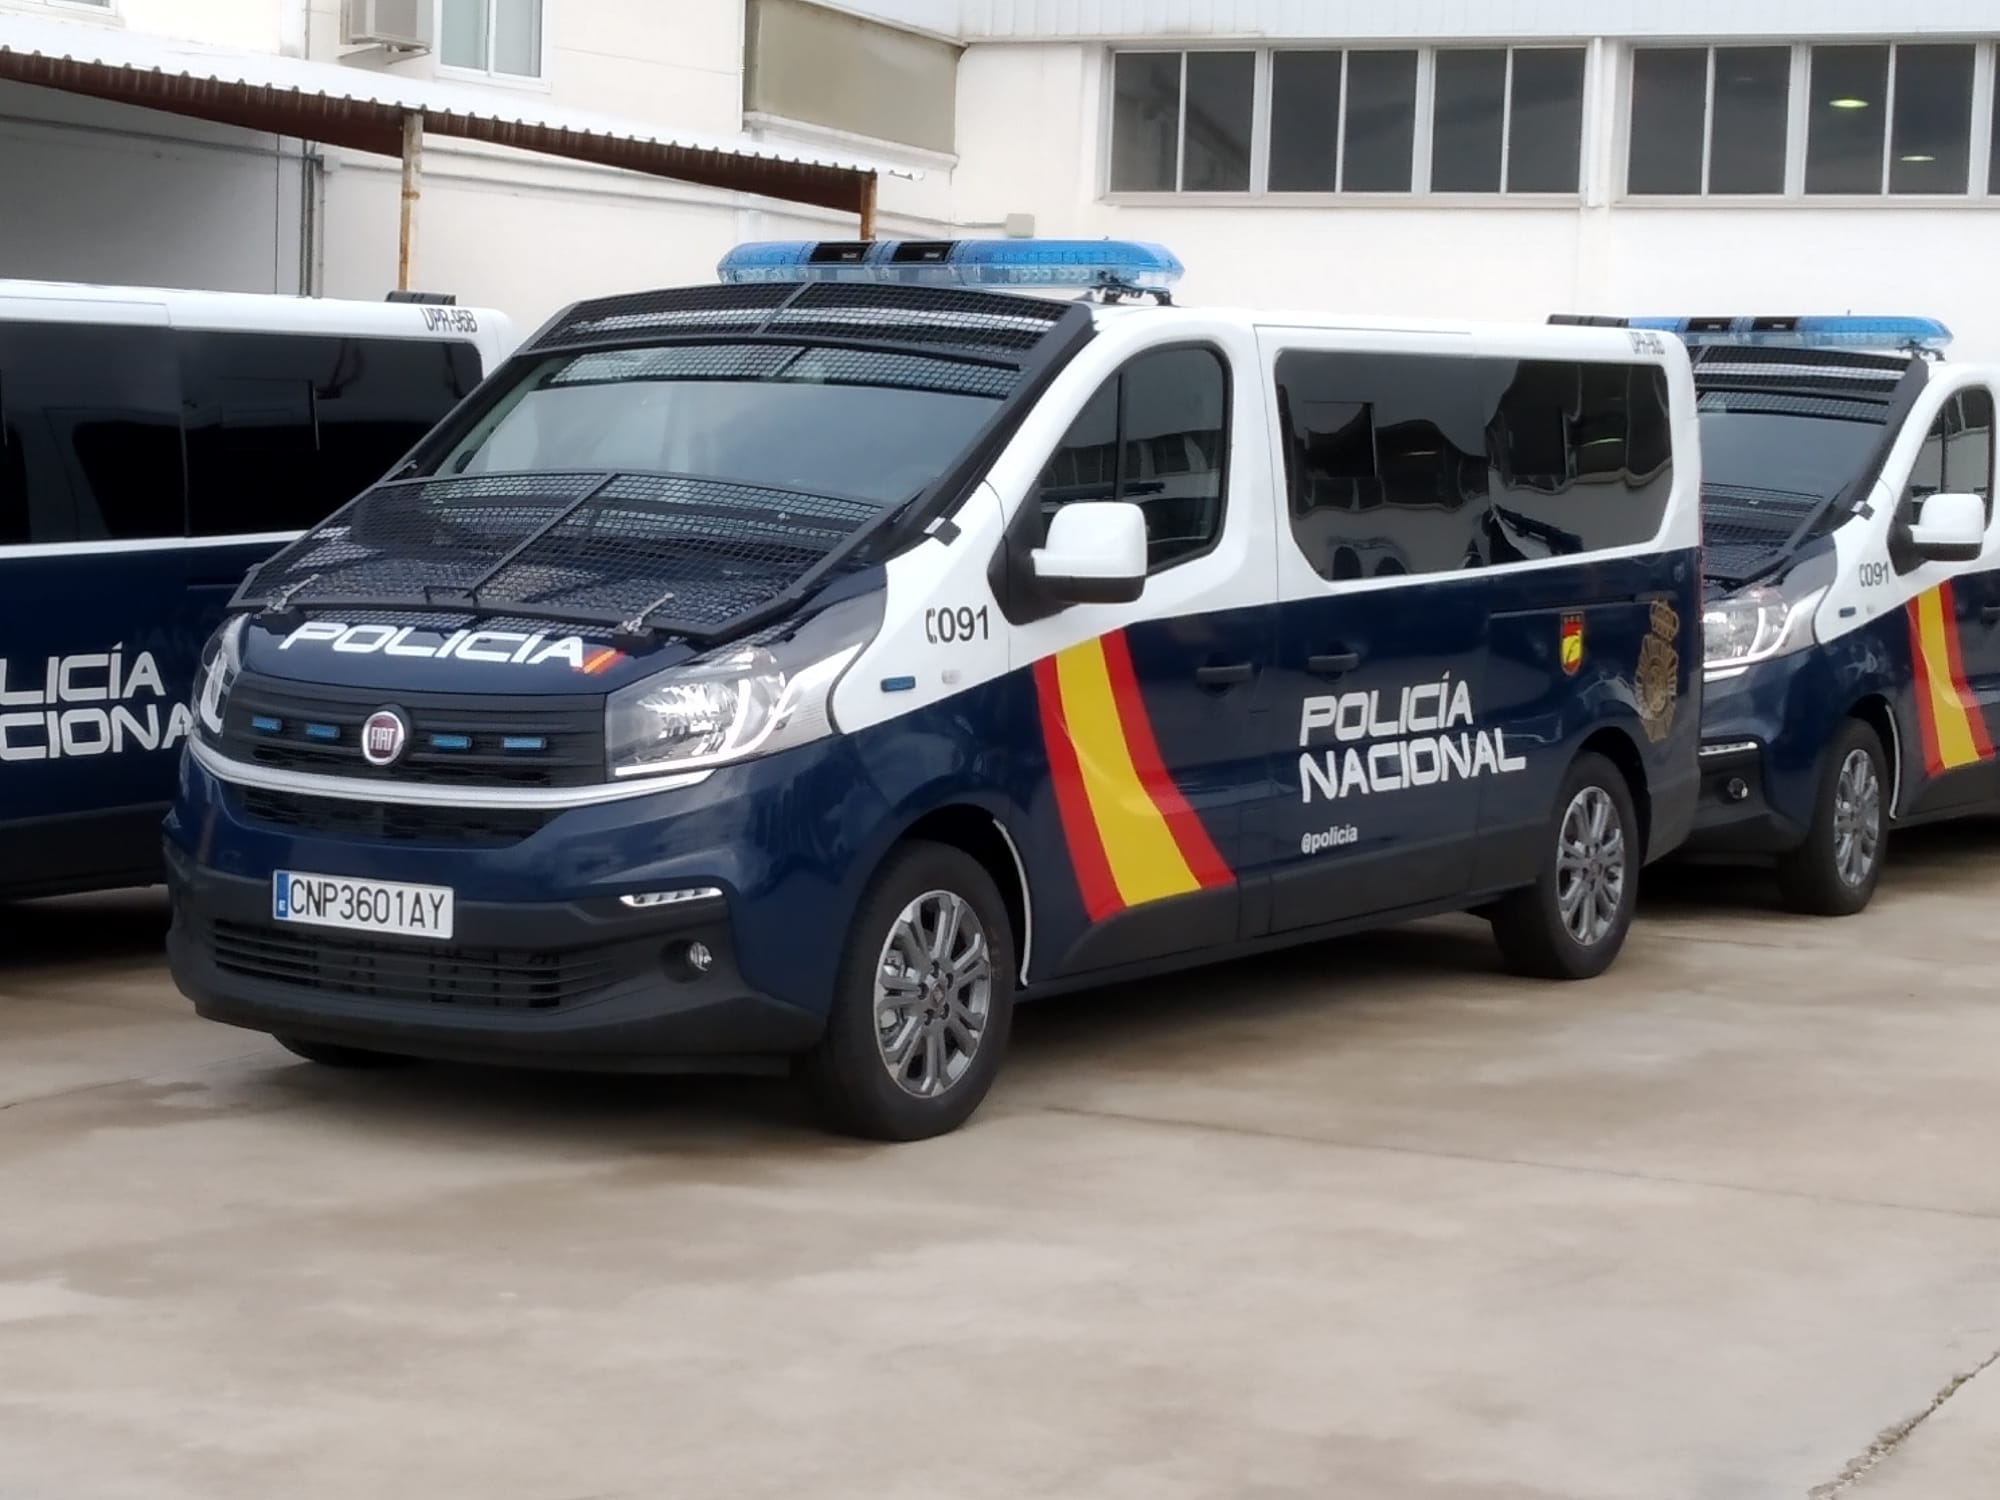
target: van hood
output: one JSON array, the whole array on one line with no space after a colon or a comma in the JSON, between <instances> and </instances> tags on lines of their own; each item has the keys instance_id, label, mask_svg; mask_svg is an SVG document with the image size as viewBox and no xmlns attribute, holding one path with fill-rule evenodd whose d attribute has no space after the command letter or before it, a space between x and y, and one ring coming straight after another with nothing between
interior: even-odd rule
<instances>
[{"instance_id":1,"label":"van hood","mask_svg":"<svg viewBox=\"0 0 2000 1500\"><path fill-rule=\"evenodd\" d=\"M241 650L243 669L261 676L347 688L372 688L391 693L562 696L607 693L684 662L695 654L685 642L671 641L636 652L618 647L607 630L500 620L466 623L463 617L375 616L350 621L329 616L273 621L252 615L245 630Z\"/></svg>"}]
</instances>

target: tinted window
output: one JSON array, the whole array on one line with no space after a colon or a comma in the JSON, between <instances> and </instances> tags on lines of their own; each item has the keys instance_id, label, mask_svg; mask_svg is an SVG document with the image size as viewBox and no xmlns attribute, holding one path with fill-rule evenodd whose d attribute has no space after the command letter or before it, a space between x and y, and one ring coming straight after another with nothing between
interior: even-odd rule
<instances>
[{"instance_id":1,"label":"tinted window","mask_svg":"<svg viewBox=\"0 0 2000 1500\"><path fill-rule=\"evenodd\" d=\"M183 472L178 390L167 329L65 324L0 323L0 541L55 541L179 537L184 527Z\"/></svg>"},{"instance_id":2,"label":"tinted window","mask_svg":"<svg viewBox=\"0 0 2000 1500\"><path fill-rule=\"evenodd\" d=\"M1949 400L1933 424L1913 466L1905 491L1905 504L1914 510L1914 502L1939 492L1977 494L1986 500L1989 521L1992 515L1994 402L1989 391L1974 389Z\"/></svg>"},{"instance_id":3,"label":"tinted window","mask_svg":"<svg viewBox=\"0 0 2000 1500\"><path fill-rule=\"evenodd\" d=\"M197 535L255 534L307 528L379 479L479 381L478 356L469 346L430 341L232 333L181 334L188 449L191 531Z\"/></svg>"},{"instance_id":4,"label":"tinted window","mask_svg":"<svg viewBox=\"0 0 2000 1500\"><path fill-rule=\"evenodd\" d=\"M1321 576L1335 579L1456 570L1643 542L1657 532L1671 485L1666 386L1658 367L1293 351L1279 357L1277 372L1292 525L1299 547Z\"/></svg>"},{"instance_id":5,"label":"tinted window","mask_svg":"<svg viewBox=\"0 0 2000 1500\"><path fill-rule=\"evenodd\" d=\"M1411 189L1414 145L1417 57L1415 51L1353 51L1349 55L1342 189L1351 192L1380 191L1407 192Z\"/></svg>"},{"instance_id":6,"label":"tinted window","mask_svg":"<svg viewBox=\"0 0 2000 1500\"><path fill-rule=\"evenodd\" d=\"M1335 51L1280 51L1273 54L1270 156L1268 186L1272 192L1335 191L1339 121L1342 99L1342 53Z\"/></svg>"},{"instance_id":7,"label":"tinted window","mask_svg":"<svg viewBox=\"0 0 2000 1500\"><path fill-rule=\"evenodd\" d=\"M550 356L530 368L436 466L440 474L609 470L692 476L884 503L901 503L937 479L992 417L998 404L988 369L958 362L810 347L764 345L657 347Z\"/></svg>"},{"instance_id":8,"label":"tinted window","mask_svg":"<svg viewBox=\"0 0 2000 1500\"><path fill-rule=\"evenodd\" d=\"M1768 497L1789 496L1800 499L1829 499L1839 494L1865 466L1883 436L1877 408L1857 405L1853 415L1839 415L1838 403L1812 396L1734 390L1703 392L1699 401L1704 490L1754 491Z\"/></svg>"},{"instance_id":9,"label":"tinted window","mask_svg":"<svg viewBox=\"0 0 2000 1500\"><path fill-rule=\"evenodd\" d=\"M1698 194L1703 187L1703 156L1709 52L1701 48L1640 48L1633 53L1631 121L1627 187L1633 194Z\"/></svg>"},{"instance_id":10,"label":"tinted window","mask_svg":"<svg viewBox=\"0 0 2000 1500\"><path fill-rule=\"evenodd\" d=\"M1092 397L1045 467L1036 498L1044 520L1063 504L1076 500L1122 499L1141 505L1146 517L1150 567L1155 571L1207 550L1221 533L1226 462L1227 381L1221 358L1208 349L1184 348L1159 351L1136 357Z\"/></svg>"}]
</instances>

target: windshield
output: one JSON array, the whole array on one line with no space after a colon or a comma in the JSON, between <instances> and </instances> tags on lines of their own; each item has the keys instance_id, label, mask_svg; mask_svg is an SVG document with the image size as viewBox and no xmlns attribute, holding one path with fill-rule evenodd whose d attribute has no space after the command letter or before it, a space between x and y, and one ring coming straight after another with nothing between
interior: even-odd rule
<instances>
[{"instance_id":1,"label":"windshield","mask_svg":"<svg viewBox=\"0 0 2000 1500\"><path fill-rule=\"evenodd\" d=\"M1828 499L1840 492L1859 472L1884 431L1880 422L1711 408L1712 397L1704 397L1699 421L1703 486L1771 491Z\"/></svg>"},{"instance_id":2,"label":"windshield","mask_svg":"<svg viewBox=\"0 0 2000 1500\"><path fill-rule=\"evenodd\" d=\"M999 406L990 369L965 362L848 350L744 345L736 346L667 346L555 356L537 365L438 464L439 476L529 471L608 470L699 476L890 504L900 503L931 484L961 455Z\"/></svg>"}]
</instances>

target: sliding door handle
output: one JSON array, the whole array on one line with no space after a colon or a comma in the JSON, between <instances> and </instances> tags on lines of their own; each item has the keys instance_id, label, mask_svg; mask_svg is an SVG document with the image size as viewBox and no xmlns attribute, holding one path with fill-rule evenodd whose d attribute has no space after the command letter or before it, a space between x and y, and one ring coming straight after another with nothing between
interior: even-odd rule
<instances>
[{"instance_id":1,"label":"sliding door handle","mask_svg":"<svg viewBox=\"0 0 2000 1500\"><path fill-rule=\"evenodd\" d=\"M1358 667L1361 659L1359 653L1350 651L1312 655L1307 658L1307 670L1314 675L1329 677L1341 675Z\"/></svg>"},{"instance_id":2,"label":"sliding door handle","mask_svg":"<svg viewBox=\"0 0 2000 1500\"><path fill-rule=\"evenodd\" d=\"M1254 673L1253 665L1249 662L1204 666L1197 669L1195 675L1196 683L1205 688L1218 688L1244 684L1252 680Z\"/></svg>"}]
</instances>

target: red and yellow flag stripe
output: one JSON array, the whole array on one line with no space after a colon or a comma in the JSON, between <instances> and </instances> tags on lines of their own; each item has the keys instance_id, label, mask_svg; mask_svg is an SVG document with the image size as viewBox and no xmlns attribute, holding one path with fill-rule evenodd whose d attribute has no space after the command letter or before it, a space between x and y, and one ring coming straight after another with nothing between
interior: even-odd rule
<instances>
[{"instance_id":1,"label":"red and yellow flag stripe","mask_svg":"<svg viewBox=\"0 0 2000 1500\"><path fill-rule=\"evenodd\" d=\"M1232 882L1233 874L1166 771L1146 712L1123 632L1115 632L1066 649L1035 663L1034 673L1041 724L1064 834L1088 916L1096 922L1130 906Z\"/></svg>"},{"instance_id":2,"label":"red and yellow flag stripe","mask_svg":"<svg viewBox=\"0 0 2000 1500\"><path fill-rule=\"evenodd\" d=\"M1948 581L1913 598L1907 605L1917 709L1926 770L1932 776L1991 758L1995 754L1982 710L1965 680L1952 584Z\"/></svg>"}]
</instances>

